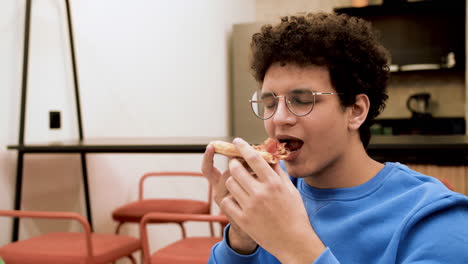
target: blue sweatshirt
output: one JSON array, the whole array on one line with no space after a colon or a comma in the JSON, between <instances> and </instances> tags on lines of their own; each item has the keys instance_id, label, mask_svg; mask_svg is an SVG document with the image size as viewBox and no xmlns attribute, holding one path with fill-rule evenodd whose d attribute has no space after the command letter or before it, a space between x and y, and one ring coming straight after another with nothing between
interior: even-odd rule
<instances>
[{"instance_id":1,"label":"blue sweatshirt","mask_svg":"<svg viewBox=\"0 0 468 264\"><path fill-rule=\"evenodd\" d=\"M383 169L369 181L356 187L336 189L317 189L306 184L303 179L291 178L301 194L313 228L327 248L313 264L354 263L358 264L377 263L431 263L468 263L468 197L449 190L437 179L418 173L399 163L386 163ZM275 264L280 262L268 252L260 247L251 255L241 255L232 250L226 242L227 226L225 230L225 239L213 247L209 264Z\"/></svg>"}]
</instances>

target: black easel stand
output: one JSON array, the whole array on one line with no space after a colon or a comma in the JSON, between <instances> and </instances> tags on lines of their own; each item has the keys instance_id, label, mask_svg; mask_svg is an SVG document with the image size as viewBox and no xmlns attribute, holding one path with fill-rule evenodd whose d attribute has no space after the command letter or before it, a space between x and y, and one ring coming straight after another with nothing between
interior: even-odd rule
<instances>
[{"instance_id":1,"label":"black easel stand","mask_svg":"<svg viewBox=\"0 0 468 264\"><path fill-rule=\"evenodd\" d=\"M17 160L16 187L15 193L14 210L21 210L21 199L23 176L23 167L25 151L20 147L24 145L25 118L26 112L27 85L28 79L28 69L29 49L30 33L31 11L31 0L26 0L26 8L24 30L23 66L20 114L19 141L19 146ZM77 116L79 132L79 140L82 141L84 137L83 133L81 111L79 92L79 87L75 53L71 13L69 0L65 0L66 5L68 29L73 72L73 76L75 91L75 95L77 111ZM92 220L88 183L86 160L85 152L81 152L80 156L82 168L83 181L87 218L92 228L93 227ZM13 222L12 242L17 241L19 233L19 219L15 218Z\"/></svg>"}]
</instances>

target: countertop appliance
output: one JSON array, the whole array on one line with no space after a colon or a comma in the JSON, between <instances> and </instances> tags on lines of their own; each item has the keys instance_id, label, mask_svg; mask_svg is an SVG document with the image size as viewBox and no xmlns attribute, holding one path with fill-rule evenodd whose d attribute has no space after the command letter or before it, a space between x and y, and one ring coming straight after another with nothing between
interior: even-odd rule
<instances>
[{"instance_id":1,"label":"countertop appliance","mask_svg":"<svg viewBox=\"0 0 468 264\"><path fill-rule=\"evenodd\" d=\"M411 118L414 120L427 120L432 118L432 116L429 110L429 102L431 97L431 93L416 93L418 94L413 94L408 97L406 104L407 108L411 113L412 114Z\"/></svg>"}]
</instances>

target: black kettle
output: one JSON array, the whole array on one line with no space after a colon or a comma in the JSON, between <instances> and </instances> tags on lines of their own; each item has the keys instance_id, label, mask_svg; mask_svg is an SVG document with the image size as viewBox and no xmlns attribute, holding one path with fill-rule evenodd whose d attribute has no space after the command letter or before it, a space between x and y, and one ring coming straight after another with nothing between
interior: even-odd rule
<instances>
[{"instance_id":1,"label":"black kettle","mask_svg":"<svg viewBox=\"0 0 468 264\"><path fill-rule=\"evenodd\" d=\"M431 95L432 94L426 93L417 93L409 96L406 103L407 107L408 110L411 111L412 115L412 119L428 119L432 118L432 116L429 111L429 102Z\"/></svg>"}]
</instances>

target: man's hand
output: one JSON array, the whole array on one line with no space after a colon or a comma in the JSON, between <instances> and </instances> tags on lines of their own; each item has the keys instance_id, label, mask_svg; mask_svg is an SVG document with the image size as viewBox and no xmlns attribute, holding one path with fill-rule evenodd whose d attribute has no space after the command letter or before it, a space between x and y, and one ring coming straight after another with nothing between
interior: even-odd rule
<instances>
[{"instance_id":1,"label":"man's hand","mask_svg":"<svg viewBox=\"0 0 468 264\"><path fill-rule=\"evenodd\" d=\"M225 182L230 176L229 169L222 174L218 169L214 167L214 147L209 145L206 150L203 158L202 169L202 173L207 177L211 184L213 189L213 196L215 201L222 210L221 205L223 199L228 199L235 202L226 187ZM237 253L246 255L254 252L258 244L248 236L233 220L230 216L224 212L228 218L231 224L227 238L232 249L236 251Z\"/></svg>"},{"instance_id":2,"label":"man's hand","mask_svg":"<svg viewBox=\"0 0 468 264\"><path fill-rule=\"evenodd\" d=\"M223 211L244 231L261 246L284 263L292 264L299 263L311 263L321 254L325 247L316 234L311 225L301 197L298 191L278 164L271 166L247 143L240 139L235 139L234 143L251 169L257 177L252 176L248 169L243 166L238 160L234 159L229 162L230 177L224 178L227 191L231 194L220 199L218 203Z\"/></svg>"}]
</instances>

